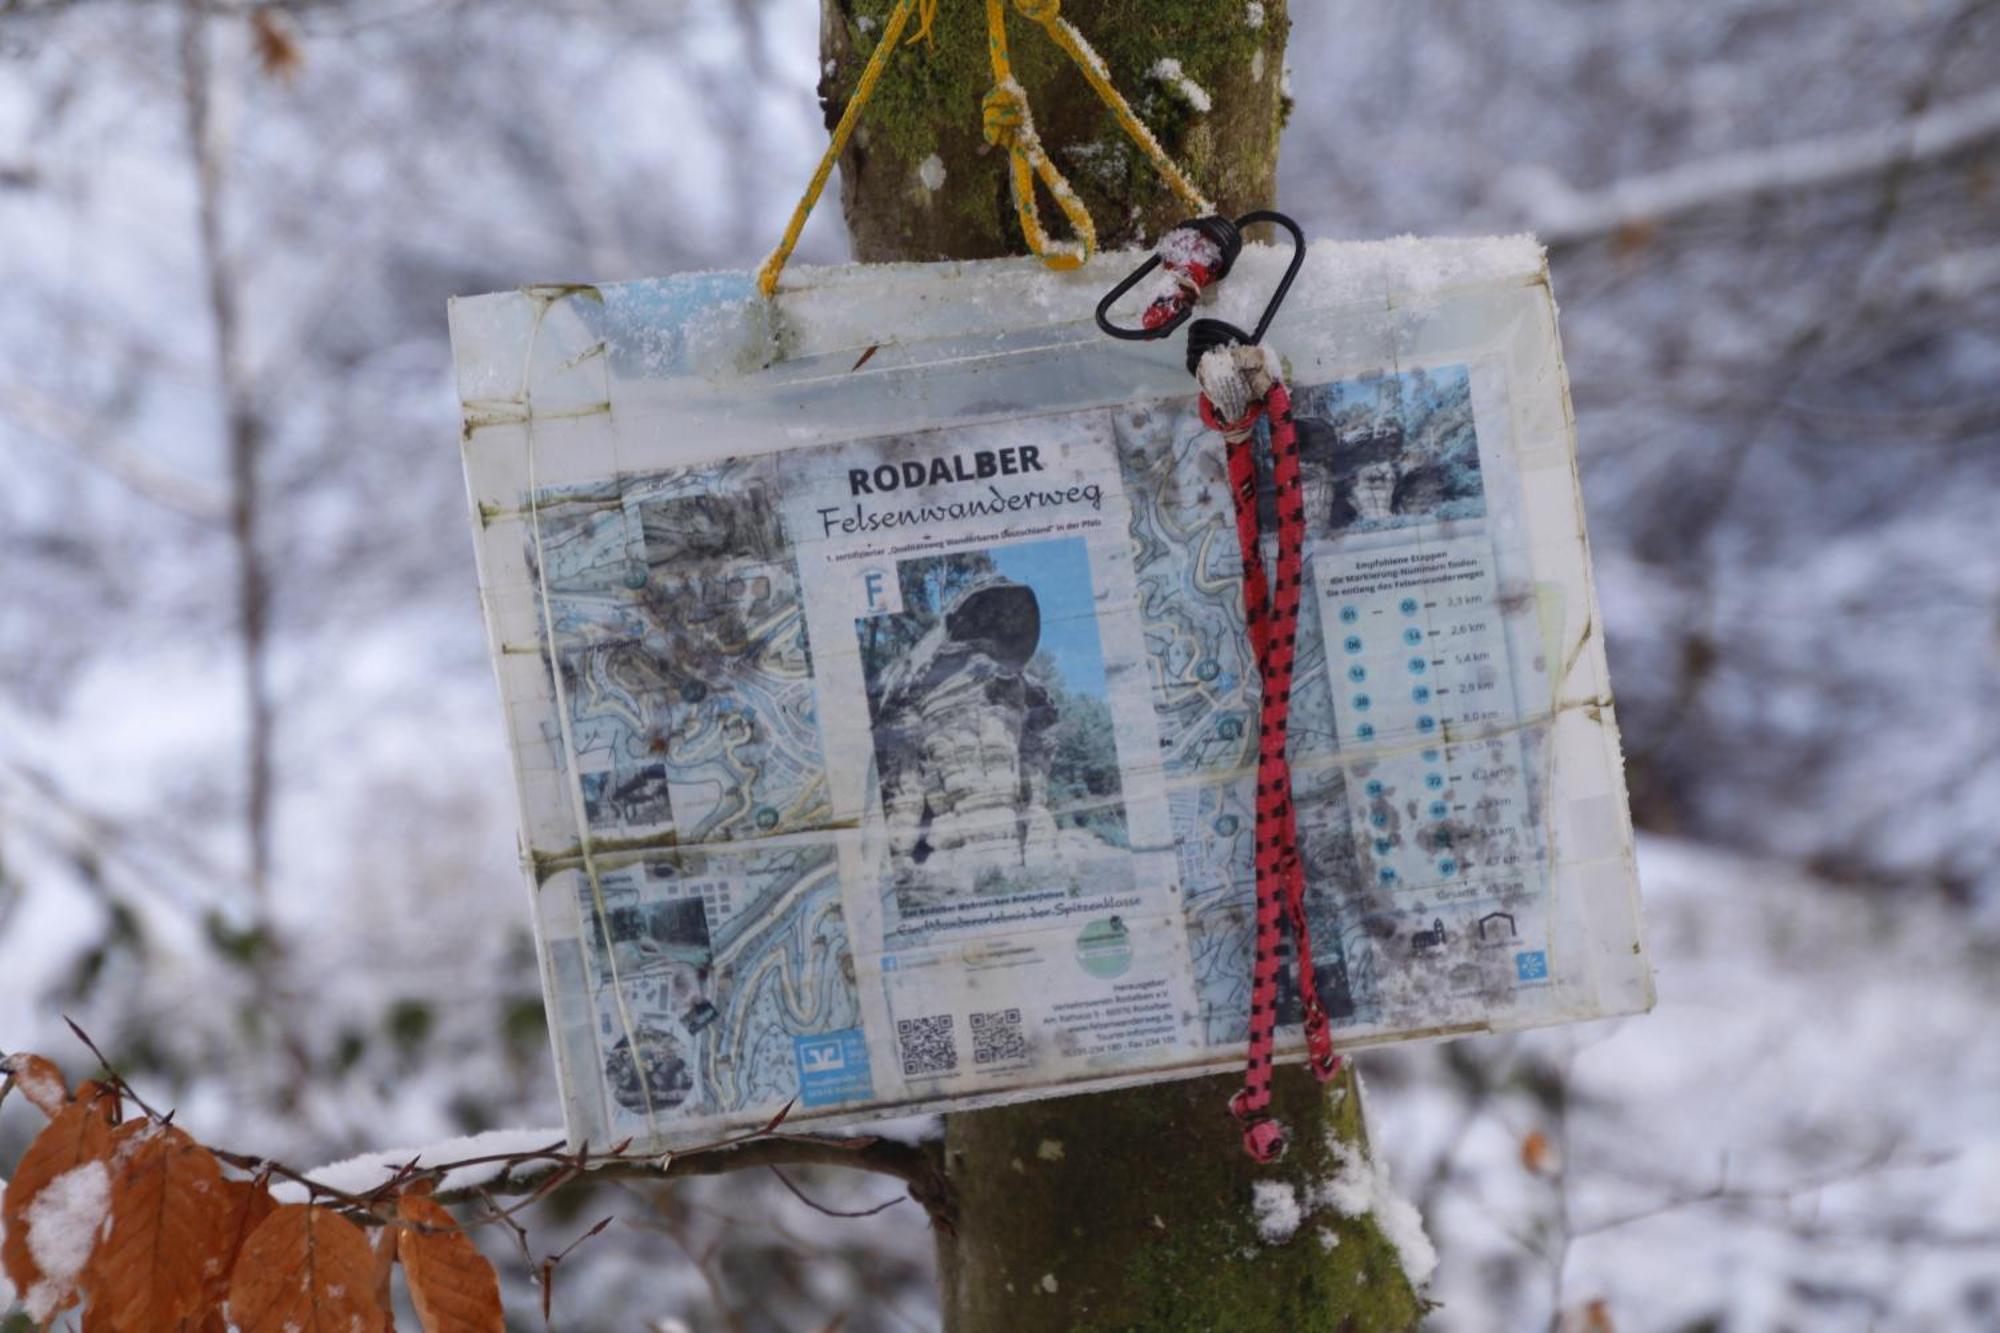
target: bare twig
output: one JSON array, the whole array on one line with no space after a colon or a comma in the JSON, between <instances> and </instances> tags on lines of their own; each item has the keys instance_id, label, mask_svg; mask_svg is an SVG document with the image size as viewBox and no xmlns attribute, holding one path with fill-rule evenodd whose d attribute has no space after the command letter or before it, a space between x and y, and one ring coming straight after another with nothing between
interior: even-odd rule
<instances>
[{"instance_id":1,"label":"bare twig","mask_svg":"<svg viewBox=\"0 0 2000 1333\"><path fill-rule=\"evenodd\" d=\"M807 1195L778 1167L774 1165L769 1168L771 1172L790 1193L801 1202L825 1216L852 1219L872 1217L904 1201L904 1197L895 1197L865 1209L851 1211L834 1209L818 1202Z\"/></svg>"}]
</instances>

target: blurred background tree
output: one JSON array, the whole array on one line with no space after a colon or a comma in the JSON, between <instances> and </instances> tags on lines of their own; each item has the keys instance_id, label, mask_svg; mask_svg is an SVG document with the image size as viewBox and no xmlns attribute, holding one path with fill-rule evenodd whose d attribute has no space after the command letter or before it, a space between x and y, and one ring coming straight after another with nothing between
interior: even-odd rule
<instances>
[{"instance_id":1,"label":"blurred background tree","mask_svg":"<svg viewBox=\"0 0 2000 1333\"><path fill-rule=\"evenodd\" d=\"M1990 0L1729 0L1690 12L1629 0L1383 6L1339 0L1294 12L1288 65L1258 75L1290 91L1278 199L1318 236L1535 228L1549 240L1579 420L1583 470L1665 1000L1660 1014L1619 1030L1483 1040L1368 1059L1383 1145L1421 1195L1446 1258L1439 1328L1526 1326L1602 1297L1640 1326L1975 1328L1994 1319L1996 1134L1972 1109L2000 1096L2000 1058L1985 1039L2000 915L2000 544L1992 539L2000 428L2000 34ZM265 6L149 0L0 3L0 555L0 1046L60 1046L63 1008L187 1121L300 1160L555 1115L513 843L511 795L471 575L443 300L545 278L609 280L756 262L824 140L814 0L540 5L393 0ZM621 1203L688 1256L661 1268L658 1236L615 1227L563 1265L559 1327L933 1327L929 1241L911 1204L864 1222L822 1218L771 1178L681 1184ZM1196 111L1161 83L1132 90L1145 115L1199 129ZM887 1185L798 1177L822 1203L878 1203ZM808 231L805 260L847 255L830 209ZM553 1250L595 1218L536 1218ZM1212 21L1251 26L1264 7L1221 0ZM0 1118L0 1160L12 1160L25 1128ZM1091 164L1050 136L1073 178ZM1529 1169L1530 1130L1556 1149Z\"/></svg>"}]
</instances>

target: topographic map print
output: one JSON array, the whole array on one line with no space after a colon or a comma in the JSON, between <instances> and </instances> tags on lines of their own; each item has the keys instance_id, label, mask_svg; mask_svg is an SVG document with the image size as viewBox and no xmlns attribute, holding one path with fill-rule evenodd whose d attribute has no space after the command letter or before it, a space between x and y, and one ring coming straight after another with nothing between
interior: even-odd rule
<instances>
[{"instance_id":1,"label":"topographic map print","mask_svg":"<svg viewBox=\"0 0 2000 1333\"><path fill-rule=\"evenodd\" d=\"M586 821L592 833L636 837L669 833L681 846L822 827L830 811L815 707L811 662L796 570L779 517L770 460L734 461L540 493L535 497L536 545L544 580Z\"/></svg>"},{"instance_id":2,"label":"topographic map print","mask_svg":"<svg viewBox=\"0 0 2000 1333\"><path fill-rule=\"evenodd\" d=\"M1256 704L1246 685L1256 671L1244 625L1241 563L1221 441L1202 424L1191 400L1126 408L1115 417L1130 512L1135 574L1146 637L1186 909L1188 938L1207 1042L1212 1045L1242 1041L1247 1025L1255 902L1253 861ZM1319 822L1301 829L1318 991L1336 1020L1363 1021L1366 989L1349 975L1335 888L1353 882L1353 847L1336 760L1338 748L1317 606L1308 598L1301 606L1298 657L1289 726L1291 753L1300 802ZM1288 979L1280 1016L1296 1022L1298 998Z\"/></svg>"},{"instance_id":3,"label":"topographic map print","mask_svg":"<svg viewBox=\"0 0 2000 1333\"><path fill-rule=\"evenodd\" d=\"M862 1023L851 948L842 913L837 861L831 842L798 840L757 847L669 852L600 876L601 914L585 888L584 916L591 921L591 980L605 1081L613 1102L612 1129L628 1131L658 1116L713 1116L784 1104L801 1092L794 1039L855 1028Z\"/></svg>"}]
</instances>

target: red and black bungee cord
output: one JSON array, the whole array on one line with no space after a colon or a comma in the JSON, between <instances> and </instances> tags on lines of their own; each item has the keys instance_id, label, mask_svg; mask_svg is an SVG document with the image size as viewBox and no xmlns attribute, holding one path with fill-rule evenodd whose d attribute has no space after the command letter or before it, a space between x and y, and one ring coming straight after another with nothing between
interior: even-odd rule
<instances>
[{"instance_id":1,"label":"red and black bungee cord","mask_svg":"<svg viewBox=\"0 0 2000 1333\"><path fill-rule=\"evenodd\" d=\"M1255 842L1256 924L1245 1084L1229 1101L1230 1112L1243 1124L1245 1149L1260 1163L1275 1160L1286 1148L1287 1132L1269 1113L1273 1046L1279 996L1281 923L1289 923L1294 943L1310 1067L1323 1082L1337 1072L1341 1060L1333 1049L1330 1019L1316 991L1287 750L1288 721L1303 580L1304 512L1297 435L1288 391L1275 371L1275 359L1257 346L1303 261L1303 235L1290 218L1265 209L1235 221L1211 216L1183 224L1163 237L1153 257L1109 292L1096 309L1099 326L1113 336L1128 339L1162 338L1187 321L1201 292L1228 273L1241 249L1241 227L1257 221L1273 221L1289 230L1296 245L1292 261L1252 334L1215 319L1197 319L1189 329L1188 367L1203 387L1199 403L1202 421L1224 437L1243 573L1247 634L1259 665L1260 705ZM1276 567L1266 572L1261 549L1264 534L1257 502L1256 429L1260 417L1266 423L1278 522ZM1157 266L1173 278L1148 304L1139 329L1121 328L1108 320L1109 307Z\"/></svg>"}]
</instances>

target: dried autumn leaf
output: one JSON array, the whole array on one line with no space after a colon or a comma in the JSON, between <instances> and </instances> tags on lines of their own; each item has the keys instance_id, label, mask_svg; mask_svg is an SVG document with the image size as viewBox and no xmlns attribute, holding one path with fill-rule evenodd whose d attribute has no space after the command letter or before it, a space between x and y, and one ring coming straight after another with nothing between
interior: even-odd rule
<instances>
[{"instance_id":1,"label":"dried autumn leaf","mask_svg":"<svg viewBox=\"0 0 2000 1333\"><path fill-rule=\"evenodd\" d=\"M262 1178L252 1181L224 1179L221 1183L223 1206L222 1243L218 1251L220 1263L208 1280L212 1322L223 1324L218 1310L226 1298L238 1257L247 1239L278 1205Z\"/></svg>"},{"instance_id":2,"label":"dried autumn leaf","mask_svg":"<svg viewBox=\"0 0 2000 1333\"><path fill-rule=\"evenodd\" d=\"M371 1245L374 1256L374 1299L384 1315L386 1333L395 1333L393 1298L391 1287L393 1271L399 1255L401 1228L392 1224L382 1226L371 1236Z\"/></svg>"},{"instance_id":3,"label":"dried autumn leaf","mask_svg":"<svg viewBox=\"0 0 2000 1333\"><path fill-rule=\"evenodd\" d=\"M76 1087L73 1098L77 1103L90 1106L111 1125L118 1125L122 1118L122 1104L119 1092L115 1085L94 1080L85 1080Z\"/></svg>"},{"instance_id":4,"label":"dried autumn leaf","mask_svg":"<svg viewBox=\"0 0 2000 1333\"><path fill-rule=\"evenodd\" d=\"M81 1166L99 1163L112 1151L112 1128L88 1106L73 1104L61 1109L24 1152L0 1202L0 1222L4 1222L4 1240L0 1240L0 1267L38 1319L74 1304L74 1281L88 1256L87 1250L67 1272L46 1273L34 1250L51 1243L49 1207L59 1200L52 1196L39 1211L34 1207L40 1195ZM44 1223L44 1233L38 1245L31 1247L31 1226L37 1221ZM70 1179L63 1189L72 1194L82 1178Z\"/></svg>"},{"instance_id":5,"label":"dried autumn leaf","mask_svg":"<svg viewBox=\"0 0 2000 1333\"><path fill-rule=\"evenodd\" d=\"M84 1278L93 1306L109 1315L111 1325L125 1333L176 1328L212 1309L220 1293L214 1287L229 1239L230 1201L214 1155L179 1128L168 1126L135 1137L118 1170L111 1197L111 1222Z\"/></svg>"},{"instance_id":6,"label":"dried autumn leaf","mask_svg":"<svg viewBox=\"0 0 2000 1333\"><path fill-rule=\"evenodd\" d=\"M1552 1175L1559 1169L1560 1155L1551 1140L1542 1131L1532 1130L1523 1137L1520 1148L1520 1158L1523 1168L1532 1174L1541 1175Z\"/></svg>"},{"instance_id":7,"label":"dried autumn leaf","mask_svg":"<svg viewBox=\"0 0 2000 1333\"><path fill-rule=\"evenodd\" d=\"M491 1264L460 1228L448 1210L422 1192L408 1192L398 1202L399 1219L412 1225L404 1228L399 1242L400 1254L412 1300L424 1333L502 1333L505 1325L497 1276Z\"/></svg>"},{"instance_id":8,"label":"dried autumn leaf","mask_svg":"<svg viewBox=\"0 0 2000 1333\"><path fill-rule=\"evenodd\" d=\"M304 58L295 31L289 18L282 10L273 6L258 6L250 15L254 48L260 68L266 76L288 82L304 64Z\"/></svg>"},{"instance_id":9,"label":"dried autumn leaf","mask_svg":"<svg viewBox=\"0 0 2000 1333\"><path fill-rule=\"evenodd\" d=\"M326 1208L302 1203L278 1206L251 1234L239 1254L229 1289L228 1310L230 1321L242 1333L383 1333L384 1317L374 1301L372 1285L374 1258L367 1237L358 1226Z\"/></svg>"},{"instance_id":10,"label":"dried autumn leaf","mask_svg":"<svg viewBox=\"0 0 2000 1333\"><path fill-rule=\"evenodd\" d=\"M0 1060L0 1067L25 1098L53 1120L70 1100L67 1083L59 1068L53 1062L33 1053L19 1052Z\"/></svg>"}]
</instances>

